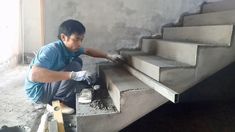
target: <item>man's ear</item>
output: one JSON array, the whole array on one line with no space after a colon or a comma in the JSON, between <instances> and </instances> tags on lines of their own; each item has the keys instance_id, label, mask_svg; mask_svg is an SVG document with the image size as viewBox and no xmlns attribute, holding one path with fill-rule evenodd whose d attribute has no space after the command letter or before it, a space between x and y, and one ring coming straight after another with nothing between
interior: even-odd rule
<instances>
[{"instance_id":1,"label":"man's ear","mask_svg":"<svg viewBox=\"0 0 235 132\"><path fill-rule=\"evenodd\" d=\"M61 35L60 33L60 37L62 41L66 41L67 37L66 35L62 33Z\"/></svg>"}]
</instances>

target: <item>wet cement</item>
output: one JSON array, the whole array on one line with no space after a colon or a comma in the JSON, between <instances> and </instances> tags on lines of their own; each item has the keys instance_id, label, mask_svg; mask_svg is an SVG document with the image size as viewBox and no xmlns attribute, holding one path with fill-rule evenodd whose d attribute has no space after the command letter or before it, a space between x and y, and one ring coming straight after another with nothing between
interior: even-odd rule
<instances>
[{"instance_id":1,"label":"wet cement","mask_svg":"<svg viewBox=\"0 0 235 132\"><path fill-rule=\"evenodd\" d=\"M76 111L78 116L98 115L103 114L109 114L116 113L117 111L117 110L112 101L112 100L108 94L108 92L106 88L104 87L102 87L98 90L93 90L92 93L92 101L91 103L83 104L78 102L79 93L77 94Z\"/></svg>"}]
</instances>

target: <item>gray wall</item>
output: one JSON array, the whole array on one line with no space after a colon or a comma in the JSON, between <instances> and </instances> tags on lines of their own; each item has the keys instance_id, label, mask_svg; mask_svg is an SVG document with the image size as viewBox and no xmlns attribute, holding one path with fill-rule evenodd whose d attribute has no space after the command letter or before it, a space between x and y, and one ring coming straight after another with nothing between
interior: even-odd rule
<instances>
[{"instance_id":1,"label":"gray wall","mask_svg":"<svg viewBox=\"0 0 235 132\"><path fill-rule=\"evenodd\" d=\"M33 52L38 49L43 45L41 39L41 17L40 4L40 0L22 0L22 5L23 9L22 14L23 35L24 47L24 52L27 53Z\"/></svg>"},{"instance_id":2,"label":"gray wall","mask_svg":"<svg viewBox=\"0 0 235 132\"><path fill-rule=\"evenodd\" d=\"M176 23L182 13L190 12L190 13L199 11L199 7L205 0L99 0L101 1L92 0L86 1L88 0L45 0L45 42L48 43L52 41L56 40L57 32L58 27L60 23L67 19L73 18L79 20L86 26L87 30L86 37L84 43L84 47L95 47L106 51L111 52L122 47L131 47L135 46L138 42L138 40L141 36L155 34L160 32L162 25L170 23ZM85 64L95 60L86 58ZM209 1L219 1L217 0L206 0Z\"/></svg>"}]
</instances>

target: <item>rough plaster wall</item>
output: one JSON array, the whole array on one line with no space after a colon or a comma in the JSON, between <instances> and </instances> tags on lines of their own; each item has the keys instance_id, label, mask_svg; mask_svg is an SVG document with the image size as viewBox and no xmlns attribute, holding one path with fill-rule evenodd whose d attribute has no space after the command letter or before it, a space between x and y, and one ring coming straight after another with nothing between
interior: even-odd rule
<instances>
[{"instance_id":1,"label":"rough plaster wall","mask_svg":"<svg viewBox=\"0 0 235 132\"><path fill-rule=\"evenodd\" d=\"M52 41L56 40L57 32L59 24L65 20L71 18L79 20L86 26L87 30L86 37L83 43L85 47L93 47L107 51L112 52L116 49L123 47L133 47L137 44L140 37L143 36L155 34L160 32L162 25L173 23L177 23L179 18L181 14L186 13L191 13L199 11L199 7L205 0L138 0L102 0L98 1L92 0L88 1L84 0L45 0L45 42L48 43ZM94 62L94 60L90 58L86 58L84 62L90 64L91 61ZM219 0L207 0L207 2L217 1Z\"/></svg>"}]
</instances>

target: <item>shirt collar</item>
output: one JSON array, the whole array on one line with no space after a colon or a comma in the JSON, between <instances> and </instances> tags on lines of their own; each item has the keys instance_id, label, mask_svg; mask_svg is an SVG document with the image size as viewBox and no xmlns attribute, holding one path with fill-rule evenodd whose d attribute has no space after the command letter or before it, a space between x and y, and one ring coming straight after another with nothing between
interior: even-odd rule
<instances>
[{"instance_id":1,"label":"shirt collar","mask_svg":"<svg viewBox=\"0 0 235 132\"><path fill-rule=\"evenodd\" d=\"M61 45L63 51L65 56L68 57L76 56L75 55L75 53L69 51L63 42L64 41L58 40L60 45Z\"/></svg>"}]
</instances>

